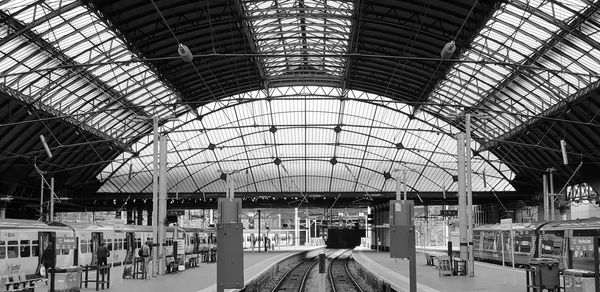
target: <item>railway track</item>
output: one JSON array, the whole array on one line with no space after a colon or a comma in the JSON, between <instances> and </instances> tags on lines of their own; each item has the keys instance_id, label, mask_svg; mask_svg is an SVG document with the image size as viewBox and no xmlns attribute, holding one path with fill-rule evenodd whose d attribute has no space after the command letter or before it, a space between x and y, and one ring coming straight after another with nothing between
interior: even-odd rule
<instances>
[{"instance_id":1,"label":"railway track","mask_svg":"<svg viewBox=\"0 0 600 292\"><path fill-rule=\"evenodd\" d=\"M328 275L331 287L331 291L336 292L345 292L354 291L363 292L363 290L352 275L349 270L348 266L348 262L351 254L350 250L345 252L332 259L331 263L329 265Z\"/></svg>"},{"instance_id":2,"label":"railway track","mask_svg":"<svg viewBox=\"0 0 600 292\"><path fill-rule=\"evenodd\" d=\"M290 292L288 291L296 291L301 292L305 291L306 285L306 281L310 272L318 262L318 257L312 257L304 260L297 264L291 269L282 276L278 281L274 289L270 290L273 292L282 291Z\"/></svg>"}]
</instances>

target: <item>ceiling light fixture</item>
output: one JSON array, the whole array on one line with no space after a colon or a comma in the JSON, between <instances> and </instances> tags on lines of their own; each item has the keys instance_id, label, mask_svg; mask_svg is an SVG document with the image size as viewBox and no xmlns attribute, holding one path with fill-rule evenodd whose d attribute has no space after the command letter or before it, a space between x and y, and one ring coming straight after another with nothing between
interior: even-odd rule
<instances>
[{"instance_id":1,"label":"ceiling light fixture","mask_svg":"<svg viewBox=\"0 0 600 292\"><path fill-rule=\"evenodd\" d=\"M443 60L444 59L450 58L455 51L456 49L456 45L454 41L451 41L447 43L446 44L443 48L440 54Z\"/></svg>"},{"instance_id":2,"label":"ceiling light fixture","mask_svg":"<svg viewBox=\"0 0 600 292\"><path fill-rule=\"evenodd\" d=\"M177 49L178 53L182 59L184 61L188 63L192 62L193 58L193 56L190 50L186 45L180 44L179 44Z\"/></svg>"},{"instance_id":3,"label":"ceiling light fixture","mask_svg":"<svg viewBox=\"0 0 600 292\"><path fill-rule=\"evenodd\" d=\"M53 158L53 156L48 145L44 136L42 135L39 136L42 144L49 158Z\"/></svg>"}]
</instances>

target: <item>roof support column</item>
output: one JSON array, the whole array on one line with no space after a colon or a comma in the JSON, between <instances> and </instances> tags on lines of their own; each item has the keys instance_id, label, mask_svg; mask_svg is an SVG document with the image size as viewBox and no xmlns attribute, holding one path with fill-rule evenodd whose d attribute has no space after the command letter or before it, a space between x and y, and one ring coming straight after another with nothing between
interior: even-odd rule
<instances>
[{"instance_id":1,"label":"roof support column","mask_svg":"<svg viewBox=\"0 0 600 292\"><path fill-rule=\"evenodd\" d=\"M167 137L163 134L160 138L160 179L159 183L158 226L157 226L159 231L158 235L159 253L160 258L159 261L159 274L164 276L165 272L165 245L164 247L166 235L165 220L167 212L167 186L168 182L167 175Z\"/></svg>"},{"instance_id":2,"label":"roof support column","mask_svg":"<svg viewBox=\"0 0 600 292\"><path fill-rule=\"evenodd\" d=\"M543 193L544 217L544 221L549 221L549 208L548 189L548 179L547 174L543 174Z\"/></svg>"},{"instance_id":3,"label":"roof support column","mask_svg":"<svg viewBox=\"0 0 600 292\"><path fill-rule=\"evenodd\" d=\"M467 218L466 207L467 207L465 170L465 133L459 133L455 135L457 140L458 180L458 188L459 218L459 227L460 249L460 259L467 261L468 259L467 232Z\"/></svg>"},{"instance_id":4,"label":"roof support column","mask_svg":"<svg viewBox=\"0 0 600 292\"><path fill-rule=\"evenodd\" d=\"M299 246L299 223L298 210L297 206L294 210L294 219L295 217L294 224L294 244L295 246Z\"/></svg>"},{"instance_id":5,"label":"roof support column","mask_svg":"<svg viewBox=\"0 0 600 292\"><path fill-rule=\"evenodd\" d=\"M153 183L152 188L153 192L152 203L152 218L151 222L152 226L153 241L152 248L152 277L156 277L158 273L158 253L156 245L158 241L158 230L157 228L158 218L158 154L159 149L158 138L158 117L154 115L153 120Z\"/></svg>"}]
</instances>

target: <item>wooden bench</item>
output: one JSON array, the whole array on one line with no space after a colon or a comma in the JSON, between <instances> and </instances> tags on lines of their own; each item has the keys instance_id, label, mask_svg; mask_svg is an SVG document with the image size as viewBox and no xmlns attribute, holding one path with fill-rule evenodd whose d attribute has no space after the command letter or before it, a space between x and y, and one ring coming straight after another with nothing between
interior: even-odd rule
<instances>
[{"instance_id":1,"label":"wooden bench","mask_svg":"<svg viewBox=\"0 0 600 292\"><path fill-rule=\"evenodd\" d=\"M1 287L0 290L5 291L28 291L32 290L37 287L41 287L47 285L47 280L43 278L33 278L27 279L26 274L15 274L13 275L8 275L0 277L0 283Z\"/></svg>"}]
</instances>

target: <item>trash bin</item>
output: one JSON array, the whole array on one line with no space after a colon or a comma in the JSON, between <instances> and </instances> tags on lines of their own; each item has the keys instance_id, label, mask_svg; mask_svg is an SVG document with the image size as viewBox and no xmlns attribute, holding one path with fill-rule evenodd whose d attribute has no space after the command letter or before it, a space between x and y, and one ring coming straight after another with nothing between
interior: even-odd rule
<instances>
[{"instance_id":1,"label":"trash bin","mask_svg":"<svg viewBox=\"0 0 600 292\"><path fill-rule=\"evenodd\" d=\"M54 287L56 292L60 292L65 291L71 292L80 291L81 276L82 272L82 268L78 266L70 266L72 267L60 268L56 268L55 273L55 283Z\"/></svg>"},{"instance_id":2,"label":"trash bin","mask_svg":"<svg viewBox=\"0 0 600 292\"><path fill-rule=\"evenodd\" d=\"M595 287L595 276L593 271L584 270L576 269L568 269L563 271L564 278L565 292L581 292L594 291Z\"/></svg>"},{"instance_id":3,"label":"trash bin","mask_svg":"<svg viewBox=\"0 0 600 292\"><path fill-rule=\"evenodd\" d=\"M446 256L441 256L439 257L438 258L438 270L439 276L452 276L452 268L451 261L450 257Z\"/></svg>"},{"instance_id":4,"label":"trash bin","mask_svg":"<svg viewBox=\"0 0 600 292\"><path fill-rule=\"evenodd\" d=\"M467 275L466 274L466 262L464 259L456 258L455 258L453 259L454 263L454 270L453 268L454 275L463 276Z\"/></svg>"},{"instance_id":5,"label":"trash bin","mask_svg":"<svg viewBox=\"0 0 600 292\"><path fill-rule=\"evenodd\" d=\"M532 286L530 287L541 289L559 289L560 285L559 271L558 264L559 266L559 261L555 259L547 258L532 258L529 263L530 265L531 278L532 282L527 284Z\"/></svg>"}]
</instances>

